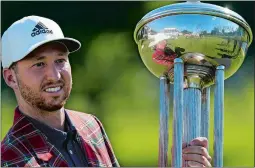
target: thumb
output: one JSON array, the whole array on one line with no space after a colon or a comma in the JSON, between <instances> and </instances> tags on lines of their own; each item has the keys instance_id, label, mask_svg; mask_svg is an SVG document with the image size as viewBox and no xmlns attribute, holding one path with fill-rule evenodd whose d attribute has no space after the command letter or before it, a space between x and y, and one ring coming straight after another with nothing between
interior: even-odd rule
<instances>
[{"instance_id":1,"label":"thumb","mask_svg":"<svg viewBox=\"0 0 255 168\"><path fill-rule=\"evenodd\" d=\"M192 146L202 146L206 148L208 147L208 141L206 137L198 137L194 139L190 142L191 147Z\"/></svg>"}]
</instances>

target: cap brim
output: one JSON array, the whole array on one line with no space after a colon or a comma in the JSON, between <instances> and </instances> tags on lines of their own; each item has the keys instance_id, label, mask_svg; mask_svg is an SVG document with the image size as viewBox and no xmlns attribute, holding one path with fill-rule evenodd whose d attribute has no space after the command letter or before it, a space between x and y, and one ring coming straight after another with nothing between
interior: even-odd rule
<instances>
[{"instance_id":1,"label":"cap brim","mask_svg":"<svg viewBox=\"0 0 255 168\"><path fill-rule=\"evenodd\" d=\"M70 53L74 52L80 49L81 45L81 44L78 40L71 38L64 38L60 39L55 39L50 42L54 41L58 41L62 43L66 46Z\"/></svg>"},{"instance_id":2,"label":"cap brim","mask_svg":"<svg viewBox=\"0 0 255 168\"><path fill-rule=\"evenodd\" d=\"M26 54L27 55L37 48L47 43L57 41L55 42L59 42L63 44L64 44L70 53L77 51L81 46L81 44L78 40L71 38L63 37L65 38L58 38L47 40L37 43L30 47Z\"/></svg>"},{"instance_id":3,"label":"cap brim","mask_svg":"<svg viewBox=\"0 0 255 168\"><path fill-rule=\"evenodd\" d=\"M81 43L77 40L72 38L64 37L62 38L57 38L53 39L45 40L41 42L39 42L31 46L27 51L23 53L19 59L15 60L15 62L22 60L24 58L33 51L39 47L47 43L56 41L57 42L62 43L60 44L66 45L64 46L68 49L69 53L75 52L76 51L80 49L81 45ZM10 67L11 65L7 66L5 67Z\"/></svg>"}]
</instances>

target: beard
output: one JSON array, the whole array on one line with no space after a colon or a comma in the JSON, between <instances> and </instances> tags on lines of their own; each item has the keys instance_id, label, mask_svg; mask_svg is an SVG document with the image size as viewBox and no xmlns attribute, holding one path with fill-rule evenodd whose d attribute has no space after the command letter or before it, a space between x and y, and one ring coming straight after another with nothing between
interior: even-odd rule
<instances>
[{"instance_id":1,"label":"beard","mask_svg":"<svg viewBox=\"0 0 255 168\"><path fill-rule=\"evenodd\" d=\"M45 98L40 91L37 91L25 84L24 82L17 78L18 82L18 84L21 95L25 101L34 107L41 110L51 112L61 109L66 103L67 99L69 98L72 86L73 85L66 85L64 81L62 80L61 80L57 82L47 82L43 85L45 86L53 84L63 84L62 90L63 88L64 93L63 95L51 97L49 98ZM72 84L72 79L71 82Z\"/></svg>"}]
</instances>

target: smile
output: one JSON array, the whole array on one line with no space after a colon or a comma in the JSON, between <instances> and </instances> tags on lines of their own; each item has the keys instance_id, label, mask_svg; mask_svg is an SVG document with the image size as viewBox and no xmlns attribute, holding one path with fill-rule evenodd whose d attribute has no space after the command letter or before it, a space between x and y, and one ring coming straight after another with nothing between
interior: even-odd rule
<instances>
[{"instance_id":1,"label":"smile","mask_svg":"<svg viewBox=\"0 0 255 168\"><path fill-rule=\"evenodd\" d=\"M45 89L45 91L50 93L59 92L57 91L61 90L62 87L58 86L59 87L54 87Z\"/></svg>"}]
</instances>

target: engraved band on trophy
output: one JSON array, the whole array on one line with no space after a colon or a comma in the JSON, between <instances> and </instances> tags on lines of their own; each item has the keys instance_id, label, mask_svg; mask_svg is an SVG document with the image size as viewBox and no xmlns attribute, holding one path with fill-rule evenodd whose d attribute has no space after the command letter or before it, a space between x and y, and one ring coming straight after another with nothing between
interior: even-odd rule
<instances>
[{"instance_id":1,"label":"engraved band on trophy","mask_svg":"<svg viewBox=\"0 0 255 168\"><path fill-rule=\"evenodd\" d=\"M206 3L196 2L184 2L161 7L150 12L141 19L136 26L134 34L134 39L137 44L140 55L145 65L160 81L160 126L159 149L159 158L158 162L160 167L164 167L168 166L168 123L169 109L170 83L174 84L173 106L173 154L172 167L182 167L182 143L190 141L199 136L208 137L209 124L210 86L215 84L214 107L214 167L223 167L223 132L224 110L224 80L230 77L239 69L243 62L248 48L252 41L252 32L250 27L246 21L238 14L226 8Z\"/></svg>"}]
</instances>

